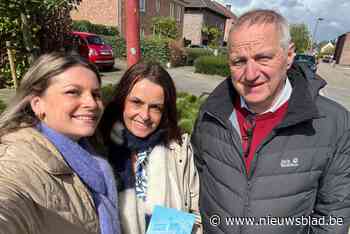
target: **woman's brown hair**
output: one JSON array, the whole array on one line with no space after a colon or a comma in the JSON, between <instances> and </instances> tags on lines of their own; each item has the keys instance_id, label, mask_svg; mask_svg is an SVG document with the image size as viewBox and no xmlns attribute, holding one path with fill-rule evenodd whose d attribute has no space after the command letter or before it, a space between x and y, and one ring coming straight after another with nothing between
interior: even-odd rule
<instances>
[{"instance_id":1,"label":"woman's brown hair","mask_svg":"<svg viewBox=\"0 0 350 234\"><path fill-rule=\"evenodd\" d=\"M109 141L112 127L115 122L123 122L123 114L125 101L135 84L142 79L146 79L162 87L164 92L164 108L161 121L158 128L164 130L164 139L163 144L168 145L173 139L181 144L181 131L178 125L178 121L176 105L176 89L173 81L169 74L159 63L153 62L139 62L130 67L124 74L118 84L114 92L114 96L111 102L106 106L104 114L100 122L99 128L103 138L107 144Z\"/></svg>"}]
</instances>

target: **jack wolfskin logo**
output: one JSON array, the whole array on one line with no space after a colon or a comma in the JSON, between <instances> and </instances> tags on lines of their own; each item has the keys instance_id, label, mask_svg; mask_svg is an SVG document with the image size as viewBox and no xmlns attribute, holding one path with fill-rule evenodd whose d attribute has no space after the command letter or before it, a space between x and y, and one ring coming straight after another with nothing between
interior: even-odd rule
<instances>
[{"instance_id":1,"label":"jack wolfskin logo","mask_svg":"<svg viewBox=\"0 0 350 234\"><path fill-rule=\"evenodd\" d=\"M282 159L280 163L280 165L282 168L293 167L298 167L299 165L299 159L295 157L296 158L291 159L293 160L287 159Z\"/></svg>"}]
</instances>

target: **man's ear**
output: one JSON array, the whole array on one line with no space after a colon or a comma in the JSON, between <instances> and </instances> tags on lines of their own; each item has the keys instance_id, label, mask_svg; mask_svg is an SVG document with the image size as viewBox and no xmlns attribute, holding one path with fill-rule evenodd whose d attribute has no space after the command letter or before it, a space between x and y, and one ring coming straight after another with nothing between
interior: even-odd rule
<instances>
[{"instance_id":1,"label":"man's ear","mask_svg":"<svg viewBox=\"0 0 350 234\"><path fill-rule=\"evenodd\" d=\"M287 71L290 68L293 63L295 55L295 47L294 43L291 42L288 47L287 56Z\"/></svg>"},{"instance_id":2,"label":"man's ear","mask_svg":"<svg viewBox=\"0 0 350 234\"><path fill-rule=\"evenodd\" d=\"M31 108L35 114L39 119L43 118L45 115L44 104L42 98L39 96L34 96L31 100L30 102Z\"/></svg>"}]
</instances>

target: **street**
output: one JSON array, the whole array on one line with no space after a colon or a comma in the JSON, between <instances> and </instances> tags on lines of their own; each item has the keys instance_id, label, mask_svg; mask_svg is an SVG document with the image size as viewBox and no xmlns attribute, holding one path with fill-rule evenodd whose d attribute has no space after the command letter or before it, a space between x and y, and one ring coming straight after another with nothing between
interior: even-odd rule
<instances>
[{"instance_id":1,"label":"street","mask_svg":"<svg viewBox=\"0 0 350 234\"><path fill-rule=\"evenodd\" d=\"M178 92L187 92L193 94L197 96L201 95L203 93L209 93L225 78L217 75L209 75L194 73L194 67L190 66L183 66L185 67L180 67L167 69L172 78L173 78ZM126 65L124 61L118 60L115 66L120 69L119 71L107 72L102 73L103 75L103 85L109 84L113 84L119 81L122 75L124 70L126 69Z\"/></svg>"},{"instance_id":2,"label":"street","mask_svg":"<svg viewBox=\"0 0 350 234\"><path fill-rule=\"evenodd\" d=\"M343 67L337 65L334 67L329 63L319 63L317 74L326 80L328 84L325 88L322 89L322 94L336 101L344 106L349 110L350 110L350 67Z\"/></svg>"}]
</instances>

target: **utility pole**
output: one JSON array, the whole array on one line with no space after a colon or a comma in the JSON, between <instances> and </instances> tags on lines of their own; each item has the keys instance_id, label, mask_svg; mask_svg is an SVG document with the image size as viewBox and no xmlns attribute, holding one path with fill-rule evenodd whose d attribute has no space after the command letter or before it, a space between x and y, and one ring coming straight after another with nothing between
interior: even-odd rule
<instances>
[{"instance_id":1,"label":"utility pole","mask_svg":"<svg viewBox=\"0 0 350 234\"><path fill-rule=\"evenodd\" d=\"M140 28L139 5L139 0L125 0L126 22L126 34L127 56L127 61L128 67L129 67L138 62L141 56L140 43Z\"/></svg>"},{"instance_id":2,"label":"utility pole","mask_svg":"<svg viewBox=\"0 0 350 234\"><path fill-rule=\"evenodd\" d=\"M316 38L317 28L320 21L324 20L324 18L318 17L316 21L316 22L312 38L311 52L313 53L314 47L315 42L316 44Z\"/></svg>"}]
</instances>

